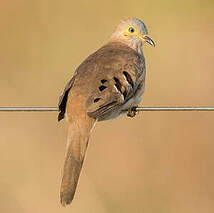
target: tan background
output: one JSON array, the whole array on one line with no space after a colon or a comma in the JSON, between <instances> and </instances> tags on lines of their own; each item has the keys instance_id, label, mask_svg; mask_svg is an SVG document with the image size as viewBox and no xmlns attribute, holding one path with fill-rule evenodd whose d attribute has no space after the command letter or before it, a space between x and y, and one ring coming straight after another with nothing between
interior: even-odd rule
<instances>
[{"instance_id":1,"label":"tan background","mask_svg":"<svg viewBox=\"0 0 214 213\"><path fill-rule=\"evenodd\" d=\"M115 213L137 213L141 212L152 213L191 213L214 212L214 112L142 112L135 119L121 118L114 121L99 123L93 134L73 205L66 208L60 206L58 196L60 180L60 171L63 161L66 138L66 122L56 123L57 113L0 113L0 212L33 213L60 213L64 212ZM58 98L66 83L70 79L75 68L87 56L105 43L118 21L123 17L134 16L144 20L149 29L151 35L157 44L157 48L145 47L145 54L147 62L146 92L143 100L145 106L174 105L214 105L214 0L153 1L149 0L113 1L32 0L7 1L0 1L0 106L56 106Z\"/></svg>"}]
</instances>

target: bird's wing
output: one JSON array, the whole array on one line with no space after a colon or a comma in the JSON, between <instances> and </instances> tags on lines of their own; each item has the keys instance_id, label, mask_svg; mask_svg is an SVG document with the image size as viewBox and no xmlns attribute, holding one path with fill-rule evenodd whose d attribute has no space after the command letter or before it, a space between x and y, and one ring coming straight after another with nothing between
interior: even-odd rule
<instances>
[{"instance_id":1,"label":"bird's wing","mask_svg":"<svg viewBox=\"0 0 214 213\"><path fill-rule=\"evenodd\" d=\"M115 54L108 54L108 51L106 57L109 58L108 65L107 67L104 62L99 64L94 71L97 75L93 82L93 89L91 93L86 102L86 106L88 111L89 116L99 120L103 120L104 119L119 109L132 98L136 95L137 90L144 86L145 76L145 66L144 59L140 58L136 53L129 50L129 52L125 51L120 51Z\"/></svg>"}]
</instances>

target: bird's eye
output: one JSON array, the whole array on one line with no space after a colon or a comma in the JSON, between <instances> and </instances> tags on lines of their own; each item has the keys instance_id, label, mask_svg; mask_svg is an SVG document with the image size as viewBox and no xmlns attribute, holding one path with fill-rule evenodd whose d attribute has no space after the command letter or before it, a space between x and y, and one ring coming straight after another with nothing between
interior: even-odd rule
<instances>
[{"instance_id":1,"label":"bird's eye","mask_svg":"<svg viewBox=\"0 0 214 213\"><path fill-rule=\"evenodd\" d=\"M132 27L131 27L128 29L130 33L132 33L136 30Z\"/></svg>"}]
</instances>

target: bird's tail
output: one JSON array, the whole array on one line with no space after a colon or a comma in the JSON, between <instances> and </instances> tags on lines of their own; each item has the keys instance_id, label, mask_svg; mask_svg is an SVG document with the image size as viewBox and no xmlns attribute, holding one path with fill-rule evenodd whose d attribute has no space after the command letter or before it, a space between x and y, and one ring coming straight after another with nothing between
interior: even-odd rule
<instances>
[{"instance_id":1,"label":"bird's tail","mask_svg":"<svg viewBox=\"0 0 214 213\"><path fill-rule=\"evenodd\" d=\"M91 118L87 117L87 119L80 119L72 121L69 121L66 152L63 170L61 186L60 191L60 196L61 204L64 206L70 204L73 199L76 189L81 170L86 152L89 139L90 133L92 129L95 124L95 120Z\"/></svg>"}]
</instances>

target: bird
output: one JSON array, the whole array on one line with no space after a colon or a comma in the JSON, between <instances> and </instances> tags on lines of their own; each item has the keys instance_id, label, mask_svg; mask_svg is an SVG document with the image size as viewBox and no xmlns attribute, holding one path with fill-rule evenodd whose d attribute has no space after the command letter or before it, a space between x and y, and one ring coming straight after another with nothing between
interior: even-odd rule
<instances>
[{"instance_id":1,"label":"bird","mask_svg":"<svg viewBox=\"0 0 214 213\"><path fill-rule=\"evenodd\" d=\"M68 121L67 143L63 168L62 171L62 177L60 189L60 201L63 206L69 205L72 201L74 197L85 156L89 140L90 135L97 121L102 121L114 119L123 114L126 114L130 117L134 117L136 113L136 108L141 101L145 86L146 67L142 47L145 42L155 47L155 42L149 37L147 27L139 18L126 18L121 20L113 32L106 44L86 58L76 69L73 76L66 86L59 100L58 108L59 106L58 122L64 118Z\"/></svg>"}]
</instances>

